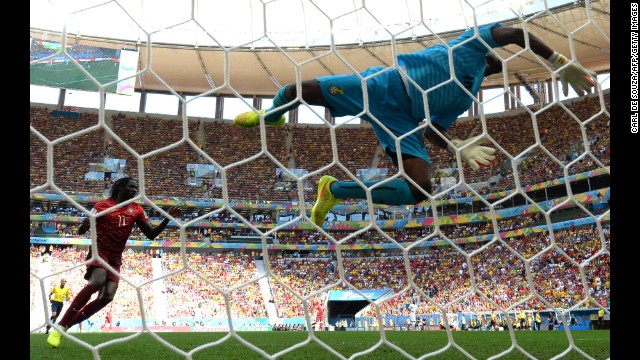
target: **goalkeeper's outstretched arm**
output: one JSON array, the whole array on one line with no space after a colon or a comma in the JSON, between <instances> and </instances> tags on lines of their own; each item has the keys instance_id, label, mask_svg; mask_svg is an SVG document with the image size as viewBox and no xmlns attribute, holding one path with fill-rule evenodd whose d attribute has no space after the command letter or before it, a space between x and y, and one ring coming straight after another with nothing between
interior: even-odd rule
<instances>
[{"instance_id":1,"label":"goalkeeper's outstretched arm","mask_svg":"<svg viewBox=\"0 0 640 360\"><path fill-rule=\"evenodd\" d=\"M537 55L547 60L553 54L554 50L552 49L536 36L530 33L525 34L524 30L506 26L499 26L491 29L493 38L500 46L504 46L512 44L519 45L522 49L526 48L526 36L529 40L529 48Z\"/></svg>"},{"instance_id":2,"label":"goalkeeper's outstretched arm","mask_svg":"<svg viewBox=\"0 0 640 360\"><path fill-rule=\"evenodd\" d=\"M582 96L591 93L591 89L596 85L597 74L589 71L583 70L575 61L571 63L566 57L556 52L537 37L530 33L525 34L524 30L517 28L502 26L492 28L492 37L500 46L504 46L512 44L518 45L523 49L527 47L527 37L529 47L535 54L547 60L556 70L559 69L560 78L564 95L568 97L568 84L572 87L578 96Z\"/></svg>"}]
</instances>

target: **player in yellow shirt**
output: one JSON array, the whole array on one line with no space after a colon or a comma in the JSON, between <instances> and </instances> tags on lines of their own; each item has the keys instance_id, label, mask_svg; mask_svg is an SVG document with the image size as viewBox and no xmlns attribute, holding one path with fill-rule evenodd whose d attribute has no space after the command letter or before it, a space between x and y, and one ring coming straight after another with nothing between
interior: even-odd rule
<instances>
[{"instance_id":1,"label":"player in yellow shirt","mask_svg":"<svg viewBox=\"0 0 640 360\"><path fill-rule=\"evenodd\" d=\"M517 319L519 324L519 328L523 330L526 326L526 315L524 310L521 310L517 315Z\"/></svg>"},{"instance_id":2,"label":"player in yellow shirt","mask_svg":"<svg viewBox=\"0 0 640 360\"><path fill-rule=\"evenodd\" d=\"M536 308L535 313L535 317L534 315L535 321L535 330L540 330L540 326L542 321L541 318L540 313Z\"/></svg>"},{"instance_id":3,"label":"player in yellow shirt","mask_svg":"<svg viewBox=\"0 0 640 360\"><path fill-rule=\"evenodd\" d=\"M528 313L527 315L526 322L526 329L529 330L534 330L535 326L534 325L534 321L532 313Z\"/></svg>"},{"instance_id":4,"label":"player in yellow shirt","mask_svg":"<svg viewBox=\"0 0 640 360\"><path fill-rule=\"evenodd\" d=\"M605 313L604 309L600 308L598 311L598 323L601 328L604 326L604 317Z\"/></svg>"},{"instance_id":5,"label":"player in yellow shirt","mask_svg":"<svg viewBox=\"0 0 640 360\"><path fill-rule=\"evenodd\" d=\"M499 326L497 315L494 310L493 312L492 310L490 321L490 330L497 330Z\"/></svg>"},{"instance_id":6,"label":"player in yellow shirt","mask_svg":"<svg viewBox=\"0 0 640 360\"><path fill-rule=\"evenodd\" d=\"M49 295L49 299L51 304L51 312L50 323L55 323L61 312L64 306L64 302L71 298L70 290L66 285L66 279L60 279L60 284L52 288ZM52 324L47 324L45 333L48 334Z\"/></svg>"}]
</instances>

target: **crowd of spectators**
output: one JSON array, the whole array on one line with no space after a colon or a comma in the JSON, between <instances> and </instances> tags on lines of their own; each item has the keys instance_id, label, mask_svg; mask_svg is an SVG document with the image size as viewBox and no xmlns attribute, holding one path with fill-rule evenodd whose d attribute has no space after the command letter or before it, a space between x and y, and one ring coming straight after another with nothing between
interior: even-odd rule
<instances>
[{"instance_id":1,"label":"crowd of spectators","mask_svg":"<svg viewBox=\"0 0 640 360\"><path fill-rule=\"evenodd\" d=\"M475 313L491 311L496 305L505 309L536 293L556 308L593 307L593 300L606 307L610 294L610 274L608 250L610 246L609 223L602 225L602 239L596 226L579 226L550 232L544 231L483 243L415 248L404 254L399 250L389 252L343 251L339 262L335 251L325 251L317 257L300 258L273 253L270 263L272 276L268 276L271 297L266 300L257 283L256 253L247 251L227 252L187 251L185 257L178 251L166 251L161 255L163 274L169 274L159 280L164 298L162 302L153 291L153 272L151 260L157 252L131 249L125 251L121 275L125 278L113 307L114 318L139 318L141 307L149 314L159 314L155 304L166 302L167 319L194 317L213 318L226 317L226 307L237 318L266 318L266 301L273 301L280 318L304 318L302 299L306 299L311 309L319 302L326 290L367 289L390 289L399 295L381 303L378 309L372 307L362 316L374 316L378 310L383 315L407 315L404 306L413 297L421 298L418 314L434 314L439 312L438 306L446 306L449 313ZM80 289L83 283L84 266L77 267L86 257L86 246L46 246L31 245L31 269L37 269L36 261L50 261L52 272L65 271L58 275L66 278L71 289ZM521 307L527 311L547 307L535 296ZM582 286L581 265L584 270L587 289ZM138 304L138 290L142 295L144 304ZM37 283L32 275L31 280L32 293ZM137 289L128 283L144 284ZM345 277L340 279L340 265ZM487 301L479 293L483 294L492 301ZM432 298L427 299L418 290Z\"/></svg>"},{"instance_id":2,"label":"crowd of spectators","mask_svg":"<svg viewBox=\"0 0 640 360\"><path fill-rule=\"evenodd\" d=\"M151 252L137 251L130 249L123 253L123 264L121 268L121 277L128 280L119 282L118 295L112 307L114 318L141 318L141 305L138 301L137 290L128 283L140 284L151 279L152 270L151 261ZM53 277L50 283L55 284L59 279L64 277L73 294L81 290L86 283L84 278L85 266L77 266L85 261L88 250L87 246L53 246L35 245L31 244L31 269L39 269L35 262L40 261L50 263L50 273L55 273L67 270ZM143 308L149 315L154 308L154 298L151 288L148 284L139 288L143 298ZM104 314L96 314L96 318L103 319ZM31 291L33 297L35 291L32 286ZM32 284L35 279L32 275ZM92 321L97 320L92 317Z\"/></svg>"},{"instance_id":3,"label":"crowd of spectators","mask_svg":"<svg viewBox=\"0 0 640 360\"><path fill-rule=\"evenodd\" d=\"M197 146L186 143L164 150L159 150L180 142L183 135L183 123L179 119L144 116L133 117L119 113L108 117L106 123L129 147L124 146L108 137L103 128L70 138L54 147L54 182L65 191L76 192L103 193L108 184L83 178L91 162L101 162L105 156L126 160L126 173L134 173L139 161L134 155L145 156L145 193L151 197L176 196L187 199L204 199L203 187L188 184L187 163L208 163L201 150L225 170L230 200L290 202L298 197L295 189L276 186L276 168L280 166L314 171L336 161L336 165L308 178L304 190L306 203L315 201L315 182L325 173L341 178L348 178L338 163L354 174L359 169L385 167L392 174L398 171L383 154L371 128L366 125L343 125L335 129L337 158L333 158L332 143L329 128L317 125L290 125L266 128L267 152L263 153L259 129L240 129L223 120L188 120L189 136ZM610 159L609 117L603 110L609 110L609 92L604 95L605 109L601 107L598 97L588 97L563 105L555 104L532 116L526 112L486 118L487 132L507 153L498 150L498 159L481 171L465 172L466 182L484 184L478 191L482 194L516 188L509 157L519 157L517 168L521 186L536 184L563 176L562 166L569 166L569 175L609 165ZM98 124L98 113L83 113L75 121L63 121L44 107L31 106L31 125L47 139L54 140ZM46 143L31 131L31 188L44 184L46 177ZM455 123L449 132L454 137L466 138L480 133L483 129L478 119L470 118ZM441 169L451 168L455 163L450 153L426 142L436 173ZM208 199L223 198L221 186L214 186L206 190ZM541 138L539 145L529 149L535 142L533 118ZM588 149L583 144L582 127L587 137Z\"/></svg>"},{"instance_id":4,"label":"crowd of spectators","mask_svg":"<svg viewBox=\"0 0 640 360\"><path fill-rule=\"evenodd\" d=\"M279 254L271 261L270 292L280 318L304 318L303 298L314 309L326 290L390 288L399 295L369 310L365 316L408 314L405 306L411 298L421 297L419 314L438 313L438 305L446 305L450 312L487 312L496 306L508 307L535 293L556 307L568 308L580 303L588 292L590 298L578 306L589 307L592 300L605 305L609 297L609 224L604 222L602 230L590 225L553 231L540 231L478 243L415 247L408 251L340 251L340 263L336 251L318 251L306 256ZM266 150L263 154L259 129L240 130L226 121L188 120L190 143L181 143L184 123L178 119L118 114L107 117L106 123L128 146L110 138L102 127L83 133L79 131L98 125L98 113L83 113L71 122L52 115L50 109L32 105L30 122L39 134L31 132L30 189L46 184L47 147L43 137L51 141L69 136L54 147L54 184L67 193L104 194L111 181L84 180L90 163L101 163L106 156L126 160L126 171L135 175L140 161L144 161L145 180L144 191L148 197L206 200L223 198L222 188L215 186L203 193L203 188L188 183L187 163L208 163L204 153L224 169L229 201L275 201L288 203L297 198L297 190L276 188L276 164L312 171L337 162L323 173L309 177L307 183L314 184L324 173L347 179L339 164L355 175L357 169L375 167L388 168L390 173L398 171L380 149L371 128L365 125L336 127L334 144L328 127L309 125L290 125L266 128ZM162 254L163 277L138 288L128 283L139 284L152 280L152 259L156 254L148 250L130 249L124 253L121 288L113 306L113 318L140 318L141 310L154 314L167 303L165 311L167 318L227 316L227 307L234 318L266 318L265 301L257 281L256 255L248 252L200 252L188 250L185 256L168 250ZM597 97L587 97L562 106L554 105L532 116L528 113L486 118L487 132L508 154L498 152L498 160L478 173L464 173L467 183L488 183L478 191L483 194L515 188L512 166L504 166L506 160L527 153L516 167L522 187L563 176L563 166L569 166L569 175L610 165L610 145L607 91L603 110ZM345 244L374 244L411 243L421 240L457 239L531 227L542 218L538 212L497 220L498 230L489 220L439 225L440 234L434 234L434 227L370 230L354 235L348 231L328 231L329 235ZM87 246L31 246L31 269L40 261L50 262L52 272L65 271L51 280L64 276L72 289L82 288L84 267ZM61 206L49 208L32 207L31 215L56 214L56 220L31 221L30 230L32 237L45 222L59 237L77 237L77 223L58 219L83 216L76 208ZM239 232L227 227L206 226L185 228L186 241L223 242ZM331 244L330 240L316 231L280 230L275 235L281 245ZM478 118L458 122L448 131L453 137L466 138L482 131ZM449 152L429 145L429 154L438 171L455 165ZM234 222L235 214L224 211L206 217L210 222ZM169 227L156 241L179 241L179 228ZM251 222L270 224L275 220L265 215L251 215ZM527 310L544 306L535 296L521 307ZM183 212L183 222L205 215L204 211ZM303 189L307 203L315 201L315 188L311 186ZM164 301L155 297L152 283L160 280ZM539 130L540 144L529 151L535 140L533 128ZM139 230L133 230L131 240L145 239ZM162 218L162 214L150 209L150 218ZM31 294L38 281L31 275ZM582 263L588 288L583 288ZM582 133L587 135L588 149L584 145ZM142 294L143 304L138 304L138 292ZM333 145L337 151L337 159L333 157ZM427 300L418 290L432 298Z\"/></svg>"},{"instance_id":5,"label":"crowd of spectators","mask_svg":"<svg viewBox=\"0 0 640 360\"><path fill-rule=\"evenodd\" d=\"M163 256L163 267L165 272L173 274L164 279L168 304L168 317L173 318L186 318L193 317L195 309L199 308L202 317L219 318L225 318L227 302L233 317L242 318L262 318L267 317L265 308L256 278L256 267L252 253L207 253L193 252L187 253L187 262L189 269L185 268L183 260L179 252L165 252ZM240 289L231 291L233 287L244 285Z\"/></svg>"},{"instance_id":6,"label":"crowd of spectators","mask_svg":"<svg viewBox=\"0 0 640 360\"><path fill-rule=\"evenodd\" d=\"M548 249L552 242L550 233L543 232L503 239L481 249L482 244L461 244L462 253L448 246L429 248L425 251L411 252L410 266L414 284L433 299L421 301L421 314L438 313L437 305L450 304L449 312L490 312L495 303L506 309L535 292L555 307L568 308L577 304L588 295L592 298L587 303L593 306L592 299L605 307L609 296L609 256L602 250L608 250L610 245L609 225L603 227L604 243L602 243L597 228L591 226L575 227L554 232L556 246ZM299 314L303 311L301 306L290 301L293 295L289 289L296 289L301 296L308 296L330 286L332 290L347 289L346 284L339 279L335 256L322 259L298 259L294 257L274 261L272 270L279 280L273 288L278 307L287 303L286 314ZM373 289L392 288L397 294L409 285L403 257L396 253L381 257L371 257L343 255L342 263L344 267L345 280L354 287L360 289ZM418 294L415 290L382 303L380 310L383 315L402 315L409 298ZM596 255L585 268L588 289L584 289L580 280L580 264ZM475 288L491 299L494 303L488 302L473 292L468 266L473 266ZM528 310L547 307L535 298L524 307ZM527 277L527 266L523 258L529 261L531 277ZM376 308L372 308L365 316L374 316ZM315 279L311 284L307 279Z\"/></svg>"}]
</instances>

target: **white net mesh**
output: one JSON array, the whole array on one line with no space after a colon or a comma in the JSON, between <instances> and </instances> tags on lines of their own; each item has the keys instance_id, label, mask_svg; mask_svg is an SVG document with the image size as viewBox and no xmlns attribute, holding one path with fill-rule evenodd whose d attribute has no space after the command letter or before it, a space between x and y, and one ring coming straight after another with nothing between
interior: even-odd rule
<instances>
[{"instance_id":1,"label":"white net mesh","mask_svg":"<svg viewBox=\"0 0 640 360\"><path fill-rule=\"evenodd\" d=\"M79 118L58 123L47 107L31 106L31 194L58 194L77 211L63 216L87 216L96 195L109 191L104 182L78 181L77 161L97 162L108 148L110 158L126 159L126 172L140 181L139 200L162 218L173 198L210 200L211 206L183 216L161 235L166 251L160 258L135 247L146 240L139 232L132 235L133 247L125 251L120 286L113 304L84 323L85 331L105 325L107 312L117 319L141 319L135 331L160 332L163 326L185 326L186 331L223 331L267 359L292 353L305 344L300 342L272 354L246 341L237 331L263 329L250 323L259 317L271 325L299 317L311 340L338 358L351 358L318 338L315 332L329 326L326 304L332 291L352 292L371 304L353 317L350 329L379 331L379 342L357 353L372 354L382 345L407 358L439 355L452 347L469 358L475 357L451 337L439 350L417 354L387 338L387 330L465 329L515 331L535 327L536 312L552 313L564 324L569 324L572 312L605 310L608 318L609 212L597 196L608 197L609 188L595 183L599 175L609 176L609 92L602 90L583 98L560 100L557 72L530 51L511 46L494 49L509 70L485 79L485 85L499 91L475 98L467 117L454 124L449 133L463 139L483 133L498 153L494 166L475 172L444 150L428 147L434 168L435 192L419 205L397 208L365 202L339 203L322 229L311 224L309 214L319 177L326 174L359 183L372 198L355 173L365 162L389 169L388 180L406 175L383 155L369 125L353 125L365 112L343 123L330 122L318 108L302 104L315 118L317 126L289 124L279 129L261 124L258 130L244 131L225 122L189 118L188 109L198 98L216 94L243 99L243 111L264 107L243 94L273 94L280 86L325 74L356 73L374 65L398 70L396 55L449 41L466 28L498 19L540 36L581 66L609 64L609 1L564 4L555 9L546 1L456 2L454 6L407 0L398 10L387 2L240 1L225 11L202 2L112 2L75 5L41 2L31 14L51 14L40 35L60 40L62 47L31 63L33 68L61 59L80 70L82 80L99 93L99 112L83 111ZM118 80L97 78L73 51L97 41L135 47L140 51L139 72L129 76L146 89L168 92L180 101L178 116L147 116L107 111L104 99ZM51 258L41 258L39 249L32 247L31 280L31 332L42 331L49 317L47 290L63 276L72 284L83 284L87 246L53 251ZM235 221L256 241L236 251L197 252L190 248L206 248L226 233L200 231ZM205 192L181 182L186 164L212 164L220 176ZM269 201L293 200L294 208L278 224L254 216ZM513 338L513 347L493 354L496 358L512 353L535 359L537 355ZM281 189L271 184L274 167L295 180L292 188ZM96 346L77 340L72 331L65 337L92 351L132 339L127 336ZM573 334L565 325L569 346L558 357L572 351L591 359L573 342ZM155 339L179 355L190 357L200 349L182 351L157 335ZM497 101L505 103L505 114L489 116L484 110ZM307 259L283 256L282 249L314 253ZM383 297L372 299L368 291L379 288L390 289ZM200 74L174 72L181 66L201 69ZM102 31L101 23L113 23L114 17L123 23ZM414 131L436 130L428 120ZM524 104L522 90L529 92L534 104ZM94 231L87 242L96 250ZM196 56L181 57L185 47ZM247 16L241 23L230 12ZM283 246L270 248L274 238ZM292 167L309 171L293 174ZM424 97L433 89L420 89ZM464 89L456 78L449 81ZM187 207L194 201L179 200ZM280 21L275 14L289 15Z\"/></svg>"}]
</instances>

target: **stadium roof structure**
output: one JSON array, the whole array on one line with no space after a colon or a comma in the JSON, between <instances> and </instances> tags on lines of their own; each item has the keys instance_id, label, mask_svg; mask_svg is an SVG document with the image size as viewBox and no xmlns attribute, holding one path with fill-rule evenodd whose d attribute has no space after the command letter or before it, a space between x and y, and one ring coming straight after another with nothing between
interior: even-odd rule
<instances>
[{"instance_id":1,"label":"stadium roof structure","mask_svg":"<svg viewBox=\"0 0 640 360\"><path fill-rule=\"evenodd\" d=\"M102 0L55 1L31 0L30 33L33 39L54 41L110 48L138 49L139 53L138 79L135 91L160 92L174 91L186 94L209 94L272 95L285 84L320 76L360 71L373 66L393 66L395 54L420 50L431 45L452 39L467 28L496 21L515 27L524 27L550 45L557 51L577 60L585 68L600 73L610 72L610 0L591 1L543 0L448 1L412 0L393 2L386 0L351 1L337 0L237 0L224 2L189 0L134 0L121 2ZM524 73L532 82L550 79L551 73L531 51L520 51L519 47L513 45L495 50L507 63L509 85L521 83L514 73ZM505 83L500 73L485 79L484 87L502 87Z\"/></svg>"}]
</instances>

